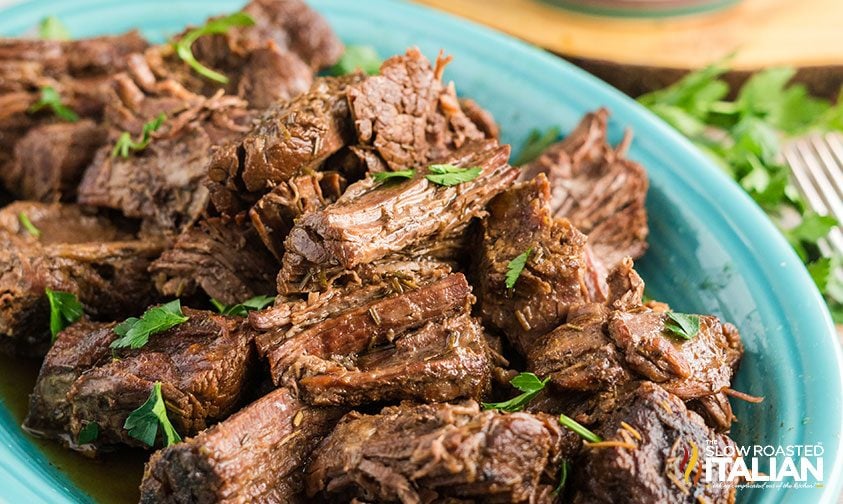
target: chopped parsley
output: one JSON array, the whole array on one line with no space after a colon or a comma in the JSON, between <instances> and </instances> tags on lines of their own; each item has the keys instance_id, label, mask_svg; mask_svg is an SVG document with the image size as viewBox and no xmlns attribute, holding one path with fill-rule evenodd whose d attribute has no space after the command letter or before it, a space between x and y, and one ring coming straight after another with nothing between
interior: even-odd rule
<instances>
[{"instance_id":1,"label":"chopped parsley","mask_svg":"<svg viewBox=\"0 0 843 504\"><path fill-rule=\"evenodd\" d=\"M442 186L452 186L473 180L479 176L482 172L482 168L478 167L462 168L447 164L433 164L428 167L429 173L424 177L429 181Z\"/></svg>"},{"instance_id":2,"label":"chopped parsley","mask_svg":"<svg viewBox=\"0 0 843 504\"><path fill-rule=\"evenodd\" d=\"M690 340L699 334L700 327L700 316L696 315L671 312L667 312L666 315L668 319L665 323L665 331L672 335L686 340Z\"/></svg>"},{"instance_id":3,"label":"chopped parsley","mask_svg":"<svg viewBox=\"0 0 843 504\"><path fill-rule=\"evenodd\" d=\"M166 447L180 442L181 438L167 417L166 406L162 396L161 387L161 382L155 382L149 397L146 402L127 417L124 426L130 436L151 447L155 445L159 426L162 428Z\"/></svg>"},{"instance_id":4,"label":"chopped parsley","mask_svg":"<svg viewBox=\"0 0 843 504\"><path fill-rule=\"evenodd\" d=\"M115 327L114 332L121 337L111 343L110 348L130 348L135 349L143 347L148 341L150 336L167 330L187 321L189 317L184 315L181 309L180 300L177 299L168 303L150 308L139 318L133 317L127 319Z\"/></svg>"},{"instance_id":5,"label":"chopped parsley","mask_svg":"<svg viewBox=\"0 0 843 504\"><path fill-rule=\"evenodd\" d=\"M512 163L516 167L527 163L539 157L544 150L560 139L561 135L560 128L555 126L549 128L543 133L537 129L531 130L527 138L521 148L518 155Z\"/></svg>"},{"instance_id":6,"label":"chopped parsley","mask_svg":"<svg viewBox=\"0 0 843 504\"><path fill-rule=\"evenodd\" d=\"M335 76L347 75L359 70L364 72L369 75L378 75L382 60L375 49L371 46L357 45L351 45L346 47L344 52L339 61L328 70L329 74Z\"/></svg>"},{"instance_id":7,"label":"chopped parsley","mask_svg":"<svg viewBox=\"0 0 843 504\"><path fill-rule=\"evenodd\" d=\"M142 130L141 134L137 141L133 141L129 132L123 132L119 137L111 153L112 157L120 156L124 158L128 158L132 152L138 152L143 150L148 146L152 139L151 134L159 129L163 125L166 120L166 114L162 113L154 119L144 124Z\"/></svg>"},{"instance_id":8,"label":"chopped parsley","mask_svg":"<svg viewBox=\"0 0 843 504\"><path fill-rule=\"evenodd\" d=\"M55 16L47 16L40 21L38 28L38 33L40 38L46 40L69 40L71 37L70 33L66 26Z\"/></svg>"},{"instance_id":9,"label":"chopped parsley","mask_svg":"<svg viewBox=\"0 0 843 504\"><path fill-rule=\"evenodd\" d=\"M41 237L41 232L31 221L28 216L25 212L21 211L18 215L18 219L21 225L27 233L37 239Z\"/></svg>"},{"instance_id":10,"label":"chopped parsley","mask_svg":"<svg viewBox=\"0 0 843 504\"><path fill-rule=\"evenodd\" d=\"M592 443L603 442L602 438L588 429L571 418L561 413L559 420L559 423L570 430L577 434L585 440Z\"/></svg>"},{"instance_id":11,"label":"chopped parsley","mask_svg":"<svg viewBox=\"0 0 843 504\"><path fill-rule=\"evenodd\" d=\"M411 169L406 170L377 172L372 175L374 182L383 182L391 180L402 179L411 179L415 174L415 170Z\"/></svg>"},{"instance_id":12,"label":"chopped parsley","mask_svg":"<svg viewBox=\"0 0 843 504\"><path fill-rule=\"evenodd\" d=\"M52 86L43 86L40 91L40 97L37 102L32 105L27 111L29 113L35 113L45 108L49 108L59 118L68 122L75 122L79 120L78 115L70 108L62 104L61 96Z\"/></svg>"},{"instance_id":13,"label":"chopped parsley","mask_svg":"<svg viewBox=\"0 0 843 504\"><path fill-rule=\"evenodd\" d=\"M527 250L510 261L507 266L507 270L505 280L505 285L507 289L513 289L517 281L524 269L532 251L532 247L527 249Z\"/></svg>"},{"instance_id":14,"label":"chopped parsley","mask_svg":"<svg viewBox=\"0 0 843 504\"><path fill-rule=\"evenodd\" d=\"M562 463L560 467L560 471L559 482L553 492L555 495L559 495L564 491L567 481L570 470L570 463L567 459L563 459Z\"/></svg>"},{"instance_id":15,"label":"chopped parsley","mask_svg":"<svg viewBox=\"0 0 843 504\"><path fill-rule=\"evenodd\" d=\"M50 306L50 329L52 337L52 341L55 341L58 334L68 326L77 321L84 315L83 307L74 294L66 292L57 291L47 288L45 292L47 298Z\"/></svg>"},{"instance_id":16,"label":"chopped parsley","mask_svg":"<svg viewBox=\"0 0 843 504\"><path fill-rule=\"evenodd\" d=\"M227 76L206 67L199 62L192 53L192 44L201 37L206 35L221 34L226 33L231 27L238 27L253 26L255 23L252 17L244 12L238 12L227 16L210 20L203 26L190 31L174 43L176 54L195 71L206 78L226 85L229 81Z\"/></svg>"},{"instance_id":17,"label":"chopped parsley","mask_svg":"<svg viewBox=\"0 0 843 504\"><path fill-rule=\"evenodd\" d=\"M509 400L495 403L482 403L483 409L493 409L508 412L514 412L523 410L532 399L543 389L550 378L540 379L534 374L529 372L523 372L513 378L510 383L515 388L522 391L523 393Z\"/></svg>"},{"instance_id":18,"label":"chopped parsley","mask_svg":"<svg viewBox=\"0 0 843 504\"><path fill-rule=\"evenodd\" d=\"M246 317L249 311L253 311L260 310L273 303L276 297L262 295L253 297L241 303L233 305L227 305L217 300L212 298L211 302L221 315L234 316Z\"/></svg>"},{"instance_id":19,"label":"chopped parsley","mask_svg":"<svg viewBox=\"0 0 843 504\"><path fill-rule=\"evenodd\" d=\"M77 443L80 445L90 444L98 439L100 432L100 425L96 422L90 422L85 425L80 431L78 436Z\"/></svg>"}]
</instances>

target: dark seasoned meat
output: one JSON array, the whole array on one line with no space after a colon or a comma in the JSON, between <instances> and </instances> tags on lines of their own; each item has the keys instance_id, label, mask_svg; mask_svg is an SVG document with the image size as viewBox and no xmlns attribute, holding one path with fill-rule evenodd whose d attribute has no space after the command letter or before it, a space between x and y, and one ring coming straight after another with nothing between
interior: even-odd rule
<instances>
[{"instance_id":1,"label":"dark seasoned meat","mask_svg":"<svg viewBox=\"0 0 843 504\"><path fill-rule=\"evenodd\" d=\"M393 346L366 352L356 358L338 358L335 362L327 361L316 371L298 380L304 402L320 405L358 405L380 401L413 400L423 402L441 402L467 398L479 399L489 389L491 365L488 348L481 326L466 313L443 321L429 322L418 330L398 337ZM312 361L307 364L312 370L316 367Z\"/></svg>"},{"instance_id":2,"label":"dark seasoned meat","mask_svg":"<svg viewBox=\"0 0 843 504\"><path fill-rule=\"evenodd\" d=\"M605 440L619 442L619 446L596 446L585 449L582 459L575 464L575 503L643 503L663 502L695 504L699 502L734 503L736 489L727 485L719 486L698 481L704 469L703 459L706 448L716 448L719 453L736 447L730 438L711 430L696 413L687 410L683 402L656 384L644 382L633 392L627 395L618 407L596 432ZM691 468L689 478L685 478L685 460L696 449L699 454L699 462Z\"/></svg>"},{"instance_id":3,"label":"dark seasoned meat","mask_svg":"<svg viewBox=\"0 0 843 504\"><path fill-rule=\"evenodd\" d=\"M288 389L281 388L268 394L229 418L193 438L156 452L147 464L141 489L141 503L162 503L197 504L254 502L303 503L304 468L309 460L311 451L342 415L342 410L335 408L315 408L301 404Z\"/></svg>"},{"instance_id":4,"label":"dark seasoned meat","mask_svg":"<svg viewBox=\"0 0 843 504\"><path fill-rule=\"evenodd\" d=\"M365 415L355 412L349 413L315 451L307 475L307 492L310 497L320 496L332 502L346 502L354 498L367 502L398 502L414 504L425 502L451 502L455 499L492 503L514 502L551 503L551 493L561 458L565 456L572 435L561 430L554 418L542 414L481 412L477 404L472 401L462 404L404 405L386 408L378 415Z\"/></svg>"},{"instance_id":5,"label":"dark seasoned meat","mask_svg":"<svg viewBox=\"0 0 843 504\"><path fill-rule=\"evenodd\" d=\"M147 400L154 383L160 381L169 419L182 437L195 435L216 421L226 418L239 406L254 371L253 333L244 318L226 317L209 312L184 308L183 312L190 320L167 331L153 335L145 346L137 350L123 349L116 352L116 358L86 372L73 383L67 395L71 410L69 430L75 440L84 425L95 421L100 427L100 434L95 443L96 448L108 447L115 444L144 445L128 435L123 426L127 417Z\"/></svg>"},{"instance_id":6,"label":"dark seasoned meat","mask_svg":"<svg viewBox=\"0 0 843 504\"><path fill-rule=\"evenodd\" d=\"M235 220L224 218L208 218L178 236L172 248L168 249L150 267L150 271L155 277L156 285L163 295L177 297L194 294L198 287L209 296L226 304L235 304L258 295L273 295L275 291L275 277L279 265L264 247L251 224L247 222L239 223Z\"/></svg>"},{"instance_id":7,"label":"dark seasoned meat","mask_svg":"<svg viewBox=\"0 0 843 504\"><path fill-rule=\"evenodd\" d=\"M364 304L348 306L344 309L335 311L331 317L304 327L293 326L292 331L285 326L259 336L257 342L259 350L268 359L274 382L279 385L288 379L293 379L310 370L308 364L314 362L320 364L332 355L350 355L387 342L403 332L422 325L429 320L464 311L472 302L471 289L463 275L456 273L430 283L413 288L400 290L384 297L356 299Z\"/></svg>"},{"instance_id":8,"label":"dark seasoned meat","mask_svg":"<svg viewBox=\"0 0 843 504\"><path fill-rule=\"evenodd\" d=\"M45 201L71 200L75 198L76 188L86 167L90 164L97 150L106 141L106 130L91 120L83 120L73 123L60 123L46 124L30 129L15 145L13 161L0 171L0 177L8 189L22 199Z\"/></svg>"},{"instance_id":9,"label":"dark seasoned meat","mask_svg":"<svg viewBox=\"0 0 843 504\"><path fill-rule=\"evenodd\" d=\"M553 215L566 218L589 237L589 243L597 257L609 270L625 257L639 258L645 252L648 231L646 211L644 206L648 184L646 172L641 166L625 157L626 141L617 150L608 143L606 135L608 113L604 108L587 115L572 133L562 141L550 147L536 160L522 167L522 179L527 180L541 173L549 178L551 189L551 210Z\"/></svg>"},{"instance_id":10,"label":"dark seasoned meat","mask_svg":"<svg viewBox=\"0 0 843 504\"><path fill-rule=\"evenodd\" d=\"M345 189L346 181L338 172L330 171L295 177L278 185L256 203L249 213L253 225L264 244L277 259L281 261L284 249L283 242L298 218L306 213L322 209L339 198Z\"/></svg>"},{"instance_id":11,"label":"dark seasoned meat","mask_svg":"<svg viewBox=\"0 0 843 504\"><path fill-rule=\"evenodd\" d=\"M74 440L69 436L70 404L67 399L67 394L75 381L84 373L111 357L109 345L116 337L113 331L114 323L98 323L84 320L71 325L61 333L44 358L34 390L30 396L29 410L22 428L35 436L60 439L67 444L75 444Z\"/></svg>"},{"instance_id":12,"label":"dark seasoned meat","mask_svg":"<svg viewBox=\"0 0 843 504\"><path fill-rule=\"evenodd\" d=\"M70 292L78 298L88 316L101 320L111 320L132 314L156 299L157 294L147 272L148 265L162 252L163 244L153 241L91 241L80 243L66 240L95 238L98 229L102 230L103 236L123 240L122 232L109 223L94 217L65 220L69 216L80 215L80 210L70 210L66 207L44 205L37 211L32 211L33 223L43 229L40 241L26 234L12 234L4 230L0 232L0 332L5 350L30 355L44 355L49 344L49 305L45 295L45 289ZM15 208L31 208L30 203L14 203Z\"/></svg>"},{"instance_id":13,"label":"dark seasoned meat","mask_svg":"<svg viewBox=\"0 0 843 504\"><path fill-rule=\"evenodd\" d=\"M585 236L565 220L554 220L550 215L548 182L543 174L532 180L519 184L495 198L488 206L489 216L482 221L478 247L480 252L474 261L473 274L478 294L480 313L485 323L503 332L519 352L526 354L534 344L536 338L546 333L564 321L571 306L591 301L602 301L589 285L589 279L594 276L594 269L589 259ZM507 289L505 281L510 261L530 250L526 264L512 289Z\"/></svg>"},{"instance_id":14,"label":"dark seasoned meat","mask_svg":"<svg viewBox=\"0 0 843 504\"><path fill-rule=\"evenodd\" d=\"M461 235L473 217L484 215L486 203L509 185L517 174L507 163L509 146L497 146L493 140L468 144L441 162L463 167L479 167L483 170L477 178L451 187L441 186L426 180L426 169L420 169L412 179L388 184L377 184L369 177L350 186L338 201L322 210L306 214L298 221L285 242L286 253L284 257L278 285L280 293L293 292L307 275L330 268L348 269L377 260L392 252L397 252L434 238Z\"/></svg>"},{"instance_id":15,"label":"dark seasoned meat","mask_svg":"<svg viewBox=\"0 0 843 504\"><path fill-rule=\"evenodd\" d=\"M462 109L465 114L486 137L497 139L500 137L500 130L491 113L481 107L478 103L471 99L460 99L459 102Z\"/></svg>"},{"instance_id":16,"label":"dark seasoned meat","mask_svg":"<svg viewBox=\"0 0 843 504\"><path fill-rule=\"evenodd\" d=\"M104 215L95 209L72 204L46 203L27 201L17 201L0 209L0 231L14 235L31 243L39 243L43 245L97 242L131 241L135 239L137 226L130 222ZM40 237L32 237L20 222L21 213L40 231Z\"/></svg>"},{"instance_id":17,"label":"dark seasoned meat","mask_svg":"<svg viewBox=\"0 0 843 504\"><path fill-rule=\"evenodd\" d=\"M347 101L344 94L347 86L362 79L361 73L337 78L326 77L317 79L308 92L287 103L278 103L265 112L252 130L239 142L217 150L214 154L209 170L214 204L221 213L235 213L243 209L237 205L237 198L248 198L250 193L256 193L255 199L277 184L283 183L295 176L306 174L316 169L330 156L352 141L353 135Z\"/></svg>"},{"instance_id":18,"label":"dark seasoned meat","mask_svg":"<svg viewBox=\"0 0 843 504\"><path fill-rule=\"evenodd\" d=\"M359 142L364 145L372 146L391 170L402 170L407 168L423 166L436 159L442 158L472 140L479 140L486 137L463 112L458 101L453 84L446 86L441 83L442 72L451 58L437 57L435 69L417 48L411 48L403 55L391 57L383 63L378 76L371 77L349 88L348 97Z\"/></svg>"}]
</instances>

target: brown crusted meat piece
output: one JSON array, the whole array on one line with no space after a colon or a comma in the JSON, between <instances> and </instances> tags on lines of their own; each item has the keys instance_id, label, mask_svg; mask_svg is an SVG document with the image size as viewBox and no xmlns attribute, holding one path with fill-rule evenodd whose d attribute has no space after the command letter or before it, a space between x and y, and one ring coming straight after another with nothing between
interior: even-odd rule
<instances>
[{"instance_id":1,"label":"brown crusted meat piece","mask_svg":"<svg viewBox=\"0 0 843 504\"><path fill-rule=\"evenodd\" d=\"M162 394L167 406L168 417L179 434L184 437L195 435L215 422L226 418L239 406L254 372L253 333L244 318L226 317L209 312L185 308L183 312L189 320L166 331L151 336L147 344L138 350L124 349L116 351L116 358L86 372L73 383L67 395L71 410L69 432L77 440L80 430L93 421L98 424L100 433L91 449L105 448L117 444L144 446L141 442L129 436L123 426L130 413L145 403L155 382L162 382Z\"/></svg>"},{"instance_id":2,"label":"brown crusted meat piece","mask_svg":"<svg viewBox=\"0 0 843 504\"><path fill-rule=\"evenodd\" d=\"M321 405L347 405L352 406L381 401L412 400L422 402L440 402L469 398L478 399L488 391L490 384L491 362L482 327L466 313L454 317L429 322L417 330L397 337L394 345L365 352L358 357L342 357L324 363L324 367L300 379L298 385L305 403Z\"/></svg>"},{"instance_id":3,"label":"brown crusted meat piece","mask_svg":"<svg viewBox=\"0 0 843 504\"><path fill-rule=\"evenodd\" d=\"M548 177L551 187L551 210L553 215L566 218L589 237L589 243L597 257L609 270L625 257L639 258L645 252L648 231L645 201L648 185L647 173L642 166L624 157L628 139L616 149L608 143L606 133L608 113L604 108L587 115L572 133L562 141L550 147L537 159L522 167L522 179L527 180L541 173Z\"/></svg>"},{"instance_id":4,"label":"brown crusted meat piece","mask_svg":"<svg viewBox=\"0 0 843 504\"><path fill-rule=\"evenodd\" d=\"M150 267L149 271L154 277L159 291L166 296L180 297L194 294L199 288L212 298L230 305L239 303L258 295L275 295L274 279L279 265L263 246L256 232L249 222L239 222L235 219L219 218L208 218L201 221L195 226L179 235L172 247L164 252Z\"/></svg>"},{"instance_id":5,"label":"brown crusted meat piece","mask_svg":"<svg viewBox=\"0 0 843 504\"><path fill-rule=\"evenodd\" d=\"M546 333L564 321L571 306L591 301L602 301L601 291L595 288L597 277L586 246L586 237L566 220L553 220L548 204L549 190L547 179L541 175L530 181L519 184L495 198L488 206L489 215L481 223L478 248L480 252L473 265L473 273L479 301L479 311L485 323L503 332L519 352L526 354L535 343L535 339ZM526 265L511 290L506 288L506 277L510 262L530 249Z\"/></svg>"},{"instance_id":6,"label":"brown crusted meat piece","mask_svg":"<svg viewBox=\"0 0 843 504\"><path fill-rule=\"evenodd\" d=\"M462 501L496 503L550 503L560 461L579 441L570 433L563 431L552 416L522 413L502 414L491 411L480 411L477 403L471 401L461 404L402 405L386 408L375 416L350 412L315 451L307 475L306 486L308 496L343 502L358 498L364 501L413 503Z\"/></svg>"},{"instance_id":7,"label":"brown crusted meat piece","mask_svg":"<svg viewBox=\"0 0 843 504\"><path fill-rule=\"evenodd\" d=\"M605 440L620 442L619 446L586 448L582 458L575 466L575 494L573 500L576 504L607 503L642 503L665 502L695 504L699 502L733 503L735 499L735 488L728 485L707 484L699 480L699 474L705 470L703 461L705 451L710 447L721 453L735 448L734 442L726 436L710 429L696 413L687 410L683 402L656 384L644 382L635 390L625 396L616 409L596 432ZM685 460L695 449L699 452L699 462L690 469L689 479L685 478Z\"/></svg>"},{"instance_id":8,"label":"brown crusted meat piece","mask_svg":"<svg viewBox=\"0 0 843 504\"><path fill-rule=\"evenodd\" d=\"M30 201L16 201L0 209L0 231L14 235L31 243L38 243L45 245L68 243L131 241L135 239L137 227L134 223L104 215L95 209L67 203L45 203ZM21 213L40 231L40 237L32 237L20 221Z\"/></svg>"},{"instance_id":9,"label":"brown crusted meat piece","mask_svg":"<svg viewBox=\"0 0 843 504\"><path fill-rule=\"evenodd\" d=\"M309 275L331 269L351 269L435 238L444 238L462 234L472 218L484 215L487 201L508 187L517 174L516 170L508 165L509 146L498 146L494 140L466 144L441 162L463 167L479 167L483 170L475 179L450 187L438 185L424 178L428 171L420 169L412 179L379 185L370 177L351 185L338 201L322 210L307 214L298 221L285 242L285 254L278 284L279 293L295 292L299 284Z\"/></svg>"},{"instance_id":10,"label":"brown crusted meat piece","mask_svg":"<svg viewBox=\"0 0 843 504\"><path fill-rule=\"evenodd\" d=\"M277 259L281 261L284 249L283 242L298 218L306 213L322 209L339 198L346 188L346 179L336 171L330 171L295 177L277 186L257 202L249 212L252 223L264 244Z\"/></svg>"},{"instance_id":11,"label":"brown crusted meat piece","mask_svg":"<svg viewBox=\"0 0 843 504\"><path fill-rule=\"evenodd\" d=\"M380 68L380 75L371 77L349 88L348 97L358 139L361 144L373 147L391 170L401 170L425 165L436 159L442 158L472 140L479 140L486 137L461 109L453 84L446 86L441 83L442 72L450 59L438 56L435 69L417 48L411 48L403 55L395 56L385 61Z\"/></svg>"},{"instance_id":12,"label":"brown crusted meat piece","mask_svg":"<svg viewBox=\"0 0 843 504\"><path fill-rule=\"evenodd\" d=\"M229 418L192 438L156 452L147 464L141 488L141 503L203 504L249 502L279 502L295 504L307 502L302 493L304 482L304 470L313 449L337 422L343 411L337 408L313 408L300 403L288 389L280 388L251 404Z\"/></svg>"},{"instance_id":13,"label":"brown crusted meat piece","mask_svg":"<svg viewBox=\"0 0 843 504\"><path fill-rule=\"evenodd\" d=\"M476 101L467 98L458 100L464 113L487 138L499 139L500 135L500 129L491 113L484 109Z\"/></svg>"}]
</instances>

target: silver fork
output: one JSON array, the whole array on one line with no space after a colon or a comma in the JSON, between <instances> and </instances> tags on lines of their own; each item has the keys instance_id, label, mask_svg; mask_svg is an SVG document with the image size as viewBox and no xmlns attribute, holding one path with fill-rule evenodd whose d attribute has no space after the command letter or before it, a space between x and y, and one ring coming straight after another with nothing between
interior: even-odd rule
<instances>
[{"instance_id":1,"label":"silver fork","mask_svg":"<svg viewBox=\"0 0 843 504\"><path fill-rule=\"evenodd\" d=\"M825 134L813 134L789 143L784 150L784 157L791 169L797 188L805 198L808 204L817 214L834 216L839 222L843 222L843 135L835 132ZM829 257L835 253L843 253L843 233L840 226L835 226L826 237L817 243L823 255Z\"/></svg>"}]
</instances>

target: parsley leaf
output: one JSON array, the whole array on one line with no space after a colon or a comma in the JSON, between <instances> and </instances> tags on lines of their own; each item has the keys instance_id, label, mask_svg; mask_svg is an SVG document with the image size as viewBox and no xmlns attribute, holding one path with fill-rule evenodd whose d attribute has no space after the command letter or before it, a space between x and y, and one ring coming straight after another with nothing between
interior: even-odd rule
<instances>
[{"instance_id":1,"label":"parsley leaf","mask_svg":"<svg viewBox=\"0 0 843 504\"><path fill-rule=\"evenodd\" d=\"M408 179L412 178L415 174L415 170L411 169L406 169L408 170L393 171L377 172L372 175L374 182L383 182L396 179Z\"/></svg>"},{"instance_id":2,"label":"parsley leaf","mask_svg":"<svg viewBox=\"0 0 843 504\"><path fill-rule=\"evenodd\" d=\"M199 62L192 53L192 44L201 37L206 35L219 34L223 34L233 27L240 27L253 26L255 23L252 17L244 12L238 12L227 16L215 19L209 20L205 26L191 30L180 39L174 43L176 54L195 71L201 75L209 79L226 85L229 81L227 76L206 67Z\"/></svg>"},{"instance_id":3,"label":"parsley leaf","mask_svg":"<svg viewBox=\"0 0 843 504\"><path fill-rule=\"evenodd\" d=\"M600 436L594 433L568 416L561 414L559 419L559 423L580 436L587 441L593 443L602 442L603 440Z\"/></svg>"},{"instance_id":4,"label":"parsley leaf","mask_svg":"<svg viewBox=\"0 0 843 504\"><path fill-rule=\"evenodd\" d=\"M82 445L89 444L97 440L99 436L100 432L100 425L96 422L90 422L85 425L80 431L79 436L78 434L77 444Z\"/></svg>"},{"instance_id":5,"label":"parsley leaf","mask_svg":"<svg viewBox=\"0 0 843 504\"><path fill-rule=\"evenodd\" d=\"M479 176L482 172L482 168L478 167L462 168L447 164L433 164L428 167L429 173L424 177L429 181L442 186L452 186L473 180Z\"/></svg>"},{"instance_id":6,"label":"parsley leaf","mask_svg":"<svg viewBox=\"0 0 843 504\"><path fill-rule=\"evenodd\" d=\"M514 412L522 410L544 388L550 377L540 380L534 373L524 372L513 378L510 382L515 388L522 391L523 393L509 400L495 403L482 403L483 409L493 409L508 412Z\"/></svg>"},{"instance_id":7,"label":"parsley leaf","mask_svg":"<svg viewBox=\"0 0 843 504\"><path fill-rule=\"evenodd\" d=\"M41 88L41 94L39 100L30 107L27 111L29 113L35 113L45 108L49 108L59 118L68 122L75 122L79 120L78 116L73 110L62 104L60 95L52 86L45 86Z\"/></svg>"},{"instance_id":8,"label":"parsley leaf","mask_svg":"<svg viewBox=\"0 0 843 504\"><path fill-rule=\"evenodd\" d=\"M554 126L549 128L543 133L537 129L532 129L520 150L519 154L512 163L516 167L527 163L538 157L548 147L560 139L561 132L559 127Z\"/></svg>"},{"instance_id":9,"label":"parsley leaf","mask_svg":"<svg viewBox=\"0 0 843 504\"><path fill-rule=\"evenodd\" d=\"M187 321L189 317L184 315L181 309L180 300L177 299L168 303L150 308L139 318L132 317L117 325L113 330L120 338L111 343L110 348L122 348L129 347L135 349L143 347L148 341L150 336L167 330Z\"/></svg>"},{"instance_id":10,"label":"parsley leaf","mask_svg":"<svg viewBox=\"0 0 843 504\"><path fill-rule=\"evenodd\" d=\"M260 310L273 303L276 297L272 296L266 296L262 295L253 297L241 303L233 305L226 305L217 300L212 298L211 302L221 315L234 316L246 317L249 311L253 311Z\"/></svg>"},{"instance_id":11,"label":"parsley leaf","mask_svg":"<svg viewBox=\"0 0 843 504\"><path fill-rule=\"evenodd\" d=\"M668 319L665 323L664 328L668 333L685 340L690 340L699 334L700 327L700 317L696 315L671 312L667 312L666 315Z\"/></svg>"},{"instance_id":12,"label":"parsley leaf","mask_svg":"<svg viewBox=\"0 0 843 504\"><path fill-rule=\"evenodd\" d=\"M52 290L48 288L45 291L50 307L50 329L52 337L52 341L55 341L58 334L68 326L81 318L84 314L82 306L79 302L74 294L66 292Z\"/></svg>"},{"instance_id":13,"label":"parsley leaf","mask_svg":"<svg viewBox=\"0 0 843 504\"><path fill-rule=\"evenodd\" d=\"M47 16L40 21L38 29L39 37L45 40L69 40L71 37L70 33L66 26L55 16Z\"/></svg>"},{"instance_id":14,"label":"parsley leaf","mask_svg":"<svg viewBox=\"0 0 843 504\"><path fill-rule=\"evenodd\" d=\"M350 74L360 69L368 75L378 75L382 60L374 48L370 46L356 45L351 45L346 47L344 52L339 61L328 70L329 75L338 76Z\"/></svg>"},{"instance_id":15,"label":"parsley leaf","mask_svg":"<svg viewBox=\"0 0 843 504\"><path fill-rule=\"evenodd\" d=\"M523 253L519 255L510 261L507 266L507 270L505 278L505 285L507 289L513 289L525 266L532 251L532 246Z\"/></svg>"},{"instance_id":16,"label":"parsley leaf","mask_svg":"<svg viewBox=\"0 0 843 504\"><path fill-rule=\"evenodd\" d=\"M118 139L111 153L112 157L120 156L127 159L133 151L136 152L143 150L148 146L152 139L151 134L159 129L163 125L166 120L166 114L162 113L154 119L144 124L140 137L137 141L133 141L129 132L123 132Z\"/></svg>"},{"instance_id":17,"label":"parsley leaf","mask_svg":"<svg viewBox=\"0 0 843 504\"><path fill-rule=\"evenodd\" d=\"M41 237L41 232L31 221L28 216L25 212L21 211L18 215L18 218L21 225L30 235L37 239Z\"/></svg>"},{"instance_id":18,"label":"parsley leaf","mask_svg":"<svg viewBox=\"0 0 843 504\"><path fill-rule=\"evenodd\" d=\"M813 212L806 212L799 224L784 231L784 235L804 261L809 257L808 247L827 234L833 228L838 224L836 219L831 216L822 216Z\"/></svg>"},{"instance_id":19,"label":"parsley leaf","mask_svg":"<svg viewBox=\"0 0 843 504\"><path fill-rule=\"evenodd\" d=\"M558 495L563 492L566 485L569 473L571 469L570 467L570 463L567 459L563 459L560 467L560 471L559 482L554 490L553 494Z\"/></svg>"},{"instance_id":20,"label":"parsley leaf","mask_svg":"<svg viewBox=\"0 0 843 504\"><path fill-rule=\"evenodd\" d=\"M146 402L127 417L124 426L130 436L142 442L150 447L154 446L157 436L159 424L163 430L166 447L177 443L182 440L178 433L168 419L166 407L161 392L161 382L155 382L149 397Z\"/></svg>"}]
</instances>

